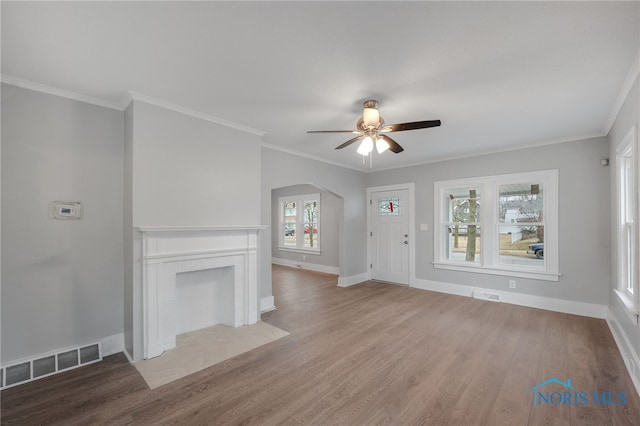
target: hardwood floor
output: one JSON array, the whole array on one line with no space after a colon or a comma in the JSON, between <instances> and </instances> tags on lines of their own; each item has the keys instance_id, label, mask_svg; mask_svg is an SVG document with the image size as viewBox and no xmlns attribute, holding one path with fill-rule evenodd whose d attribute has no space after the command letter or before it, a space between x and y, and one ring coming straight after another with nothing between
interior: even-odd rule
<instances>
[{"instance_id":1,"label":"hardwood floor","mask_svg":"<svg viewBox=\"0 0 640 426\"><path fill-rule=\"evenodd\" d=\"M605 321L413 289L395 285L369 282L346 288L337 288L336 276L273 266L273 284L277 310L263 315L263 320L292 334L281 339L151 391L122 354L108 357L103 362L2 391L2 425L62 424L66 425L109 424L301 424L351 424L358 425L381 424L587 425L640 425L640 402ZM587 392L588 403L570 405L543 403L534 408L534 395L530 388L553 377L564 382L570 378L573 390L564 395L565 388L554 383L541 390L578 403L577 392ZM593 404L592 393L612 392L612 401L619 401L617 392L626 392L626 405Z\"/></svg>"}]
</instances>

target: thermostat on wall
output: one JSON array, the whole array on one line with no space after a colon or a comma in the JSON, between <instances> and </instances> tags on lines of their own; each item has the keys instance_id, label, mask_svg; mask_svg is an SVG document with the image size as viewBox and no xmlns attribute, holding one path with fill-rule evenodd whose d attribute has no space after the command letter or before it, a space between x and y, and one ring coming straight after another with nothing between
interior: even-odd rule
<instances>
[{"instance_id":1,"label":"thermostat on wall","mask_svg":"<svg viewBox=\"0 0 640 426\"><path fill-rule=\"evenodd\" d=\"M78 220L82 218L82 204L79 202L53 201L52 205L53 209L53 217L56 219L73 219Z\"/></svg>"}]
</instances>

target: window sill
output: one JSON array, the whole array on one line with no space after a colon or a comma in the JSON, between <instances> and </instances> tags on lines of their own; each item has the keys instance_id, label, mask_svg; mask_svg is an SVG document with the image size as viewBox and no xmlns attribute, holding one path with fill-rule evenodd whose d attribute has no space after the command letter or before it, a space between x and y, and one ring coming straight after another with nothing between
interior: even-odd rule
<instances>
[{"instance_id":1,"label":"window sill","mask_svg":"<svg viewBox=\"0 0 640 426\"><path fill-rule=\"evenodd\" d=\"M321 250L318 249L304 248L288 247L282 246L278 246L278 250L286 252L300 253L305 254L316 255L320 255L322 254Z\"/></svg>"},{"instance_id":2,"label":"window sill","mask_svg":"<svg viewBox=\"0 0 640 426\"><path fill-rule=\"evenodd\" d=\"M634 303L630 295L623 291L617 289L613 289L622 305L624 306L624 310L630 320L634 325L638 325L638 314L637 310L634 305Z\"/></svg>"},{"instance_id":3,"label":"window sill","mask_svg":"<svg viewBox=\"0 0 640 426\"><path fill-rule=\"evenodd\" d=\"M505 268L490 267L482 266L478 264L473 266L446 262L433 262L434 268L439 269L452 270L456 271L477 273L504 276L516 277L558 282L561 274L557 273L553 273L532 271L516 270Z\"/></svg>"}]
</instances>

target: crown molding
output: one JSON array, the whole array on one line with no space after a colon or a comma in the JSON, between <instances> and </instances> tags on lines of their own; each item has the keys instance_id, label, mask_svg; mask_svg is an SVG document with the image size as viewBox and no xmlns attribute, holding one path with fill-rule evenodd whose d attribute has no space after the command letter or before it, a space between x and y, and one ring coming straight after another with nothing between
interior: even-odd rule
<instances>
[{"instance_id":1,"label":"crown molding","mask_svg":"<svg viewBox=\"0 0 640 426\"><path fill-rule=\"evenodd\" d=\"M287 148L280 146L262 142L261 146L270 149L301 157L332 165L353 170L360 172L364 172L366 171L346 164L345 164L329 160L316 156L299 151Z\"/></svg>"},{"instance_id":2,"label":"crown molding","mask_svg":"<svg viewBox=\"0 0 640 426\"><path fill-rule=\"evenodd\" d=\"M132 98L131 92L127 91L122 97L120 101L120 109L124 112L133 101L133 96Z\"/></svg>"},{"instance_id":3,"label":"crown molding","mask_svg":"<svg viewBox=\"0 0 640 426\"><path fill-rule=\"evenodd\" d=\"M109 101L102 99L54 87L39 83L3 74L0 76L2 83L30 90L48 94L65 98L95 105L112 109L121 110L120 103Z\"/></svg>"},{"instance_id":4,"label":"crown molding","mask_svg":"<svg viewBox=\"0 0 640 426\"><path fill-rule=\"evenodd\" d=\"M443 157L428 161L418 162L383 168L380 168L364 171L365 173L369 173L418 166L436 163L456 160L483 156L528 149L577 141L608 136L605 133L599 132L587 134L563 138L541 141L528 144L493 150L482 151L456 156Z\"/></svg>"},{"instance_id":5,"label":"crown molding","mask_svg":"<svg viewBox=\"0 0 640 426\"><path fill-rule=\"evenodd\" d=\"M118 107L122 110L126 109L132 101L142 102L182 114L217 124L262 137L266 132L228 120L194 110L166 101L132 91L128 91L123 97Z\"/></svg>"},{"instance_id":6,"label":"crown molding","mask_svg":"<svg viewBox=\"0 0 640 426\"><path fill-rule=\"evenodd\" d=\"M590 139L607 136L605 133L599 132L563 138L541 141L529 144L500 149L475 152L457 156L442 157L431 160L398 165L394 166L366 169L361 169L308 154L302 152L262 142L262 146L271 149L333 165L365 173L372 173L397 169L419 166L436 163L502 153L564 143Z\"/></svg>"},{"instance_id":7,"label":"crown molding","mask_svg":"<svg viewBox=\"0 0 640 426\"><path fill-rule=\"evenodd\" d=\"M640 73L640 50L639 50L632 64L622 85L608 117L603 127L602 131L605 135L609 133L632 88L635 81Z\"/></svg>"},{"instance_id":8,"label":"crown molding","mask_svg":"<svg viewBox=\"0 0 640 426\"><path fill-rule=\"evenodd\" d=\"M0 74L0 80L2 83L35 91L78 101L120 111L124 111L134 100L157 106L166 109L231 128L262 137L266 132L237 123L194 110L162 100L131 91L126 92L119 102L110 101L62 89L4 74Z\"/></svg>"}]
</instances>

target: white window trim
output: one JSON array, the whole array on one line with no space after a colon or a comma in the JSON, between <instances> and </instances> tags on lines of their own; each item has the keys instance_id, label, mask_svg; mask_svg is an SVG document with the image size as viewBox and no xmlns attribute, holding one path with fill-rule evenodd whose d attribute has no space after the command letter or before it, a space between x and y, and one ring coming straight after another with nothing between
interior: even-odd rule
<instances>
[{"instance_id":1,"label":"white window trim","mask_svg":"<svg viewBox=\"0 0 640 426\"><path fill-rule=\"evenodd\" d=\"M322 255L320 240L321 234L320 222L321 216L321 198L319 193L307 194L279 197L278 202L279 209L278 214L279 228L278 250L288 252L315 255ZM284 244L284 227L283 223L284 203L288 201L292 201L296 202L297 206L303 206L303 202L313 200L317 201L318 216L317 223L316 247L290 246ZM296 207L296 235L304 235L304 224L303 209Z\"/></svg>"},{"instance_id":2,"label":"white window trim","mask_svg":"<svg viewBox=\"0 0 640 426\"><path fill-rule=\"evenodd\" d=\"M286 252L290 252L306 254L313 255L321 255L322 253L323 252L319 249L307 248L300 248L289 246L283 246L279 245L278 250Z\"/></svg>"},{"instance_id":3,"label":"white window trim","mask_svg":"<svg viewBox=\"0 0 640 426\"><path fill-rule=\"evenodd\" d=\"M634 302L627 292L624 292L616 288L614 292L625 309L624 310L628 317L631 322L635 325L639 325L639 316L635 307Z\"/></svg>"},{"instance_id":4,"label":"white window trim","mask_svg":"<svg viewBox=\"0 0 640 426\"><path fill-rule=\"evenodd\" d=\"M640 304L640 293L638 283L638 243L639 239L637 226L633 226L633 246L631 258L633 262L632 269L633 293L627 289L626 282L623 278L623 270L627 265L622 255L627 251L623 248L624 240L621 235L624 231L622 204L622 158L627 156L629 151L631 151L633 170L633 202L634 206L633 219L634 225L638 223L639 214L638 183L640 166L639 161L637 141L637 126L634 125L625 136L616 151L616 197L617 213L616 217L617 237L617 282L614 291L620 301L625 308L626 313L633 324L639 324Z\"/></svg>"},{"instance_id":5,"label":"white window trim","mask_svg":"<svg viewBox=\"0 0 640 426\"><path fill-rule=\"evenodd\" d=\"M540 171L469 178L434 182L434 268L441 269L526 278L549 281L558 281L561 275L559 271L558 234L558 170L546 170ZM496 199L499 185L516 182L541 182L544 186L545 193L543 210L545 226L545 270L522 267L516 267L499 264L499 244L498 225L499 207ZM444 190L448 189L471 187L478 188L482 202L482 208L479 221L483 236L481 240L480 261L472 263L448 260L445 253L446 243L446 238L441 229L442 224L446 222L447 207L444 202L445 198Z\"/></svg>"}]
</instances>

